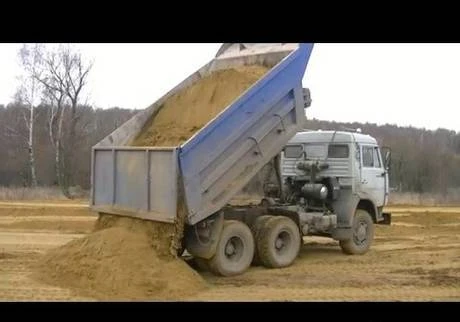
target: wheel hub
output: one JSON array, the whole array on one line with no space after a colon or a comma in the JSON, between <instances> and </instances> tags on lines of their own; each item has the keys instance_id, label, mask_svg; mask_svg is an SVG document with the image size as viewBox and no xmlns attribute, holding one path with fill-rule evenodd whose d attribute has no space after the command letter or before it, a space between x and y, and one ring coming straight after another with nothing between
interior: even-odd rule
<instances>
[{"instance_id":1,"label":"wheel hub","mask_svg":"<svg viewBox=\"0 0 460 322\"><path fill-rule=\"evenodd\" d=\"M356 236L359 242L361 242L365 241L367 233L367 225L364 223L359 223L357 228L356 231Z\"/></svg>"},{"instance_id":2,"label":"wheel hub","mask_svg":"<svg viewBox=\"0 0 460 322\"><path fill-rule=\"evenodd\" d=\"M235 252L235 247L231 241L229 241L226 246L225 250L225 254L228 256L230 256L234 254Z\"/></svg>"},{"instance_id":3,"label":"wheel hub","mask_svg":"<svg viewBox=\"0 0 460 322\"><path fill-rule=\"evenodd\" d=\"M284 245L284 240L283 242L282 238L278 237L275 242L275 246L277 249L281 249Z\"/></svg>"},{"instance_id":4,"label":"wheel hub","mask_svg":"<svg viewBox=\"0 0 460 322\"><path fill-rule=\"evenodd\" d=\"M291 238L288 232L284 230L279 233L274 242L275 250L280 254L285 252L289 250L291 243Z\"/></svg>"}]
</instances>

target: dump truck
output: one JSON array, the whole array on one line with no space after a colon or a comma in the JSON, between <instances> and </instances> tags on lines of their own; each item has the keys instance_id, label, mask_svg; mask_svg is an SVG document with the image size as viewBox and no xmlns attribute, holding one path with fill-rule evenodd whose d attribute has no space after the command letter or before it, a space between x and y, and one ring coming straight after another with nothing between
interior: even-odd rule
<instances>
[{"instance_id":1,"label":"dump truck","mask_svg":"<svg viewBox=\"0 0 460 322\"><path fill-rule=\"evenodd\" d=\"M355 246L356 235L371 237L372 222L388 222L388 216L384 216L379 205L371 206L367 203L356 203L355 191L343 193L341 189L348 185L347 178L326 179L320 172L335 160L332 156L325 162L311 159L306 146L302 145L304 159L292 167L290 171L303 171L301 176L289 174L285 179L288 184L279 189L279 193L263 199L261 205L239 207L229 206L229 201L270 161L279 157L283 150L286 161L292 157L292 150L301 151L291 141L304 126L306 119L305 109L310 105L310 91L302 86L302 81L313 47L311 43L250 43L230 43L223 45L211 61L184 80L149 107L135 115L93 147L91 165L91 208L94 212L133 217L151 221L175 224L176 230L171 245L171 252L178 257L186 250L199 264L217 275L226 276L241 274L253 264L261 264L267 267L285 267L291 265L297 256L302 242L302 236L314 232L338 239L350 253L362 253L367 247ZM258 63L269 68L267 73L182 144L170 147L130 146L148 120L155 116L168 98L215 71ZM350 156L357 151L348 140ZM342 207L347 208L346 215L340 215ZM362 221L368 224L369 229L363 229ZM341 133L332 135L340 139Z\"/></svg>"}]
</instances>

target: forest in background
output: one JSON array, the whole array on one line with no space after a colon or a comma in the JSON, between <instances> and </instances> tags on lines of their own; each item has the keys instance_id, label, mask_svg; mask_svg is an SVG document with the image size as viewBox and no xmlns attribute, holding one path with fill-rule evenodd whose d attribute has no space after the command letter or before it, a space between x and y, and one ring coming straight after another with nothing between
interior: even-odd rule
<instances>
[{"instance_id":1,"label":"forest in background","mask_svg":"<svg viewBox=\"0 0 460 322\"><path fill-rule=\"evenodd\" d=\"M90 189L90 171L91 147L130 118L137 111L114 107L109 109L96 109L89 106L78 106L75 136L71 138L68 132L64 133L62 140L63 158L64 167L67 171L66 175L69 186L79 186L84 189ZM12 103L5 106L0 105L0 150L2 154L0 158L0 186L31 186L31 177L28 154L27 134L28 130L23 115L29 111L27 107L17 103ZM38 186L53 186L58 185L55 169L55 150L50 141L49 132L49 121L52 107L45 105L39 105L35 110L34 151L37 182ZM64 128L70 121L70 110L64 118ZM75 141L70 150L68 147L71 140Z\"/></svg>"},{"instance_id":2,"label":"forest in background","mask_svg":"<svg viewBox=\"0 0 460 322\"><path fill-rule=\"evenodd\" d=\"M460 190L460 133L444 129L434 131L411 127L401 127L394 125L380 125L368 123L340 123L313 119L307 121L306 129L323 129L348 130L360 128L362 132L374 136L381 146L391 147L392 155L390 177L390 184L393 192L452 195ZM75 137L70 138L68 132L62 138L64 167L69 187L78 186L85 190L90 189L90 173L91 147L126 121L139 111L115 107L108 109L98 109L90 106L82 105L77 108L77 117ZM31 179L28 154L27 136L28 130L23 115L28 112L28 108L20 103L12 103L5 106L0 105L0 150L2 154L0 158L0 186L15 187L26 187L31 185ZM39 186L57 186L54 158L55 153L49 137L49 119L52 107L40 104L35 110L35 138L34 151L37 182ZM257 185L262 186L259 177L251 182L249 190L257 190ZM70 121L70 109L64 119L64 128ZM71 150L66 148L72 138L75 142Z\"/></svg>"},{"instance_id":3,"label":"forest in background","mask_svg":"<svg viewBox=\"0 0 460 322\"><path fill-rule=\"evenodd\" d=\"M1 192L15 187L31 189L37 188L60 190L63 196L71 198L75 195L74 191L87 191L90 187L90 177L91 147L129 119L138 111L116 107L102 110L86 103L85 90L93 62L85 60L78 51L69 46L59 46L53 49L46 48L40 44L22 46L18 53L23 73L19 77L21 81L13 101L5 106L0 104L0 199L15 197ZM390 184L393 194L416 194L419 204L422 199L433 198L440 202L460 202L460 132L444 129L430 130L412 127L402 127L390 124L380 125L369 123L343 123L312 119L306 122L305 129L342 130L354 130L358 129L376 138L381 146L390 148L392 152L390 175ZM267 166L243 190L248 193L261 193Z\"/></svg>"},{"instance_id":4,"label":"forest in background","mask_svg":"<svg viewBox=\"0 0 460 322\"><path fill-rule=\"evenodd\" d=\"M380 146L391 148L391 164L390 179L392 190L402 192L431 193L445 193L460 188L460 133L450 130L440 128L434 131L412 127L400 127L396 125L380 125L369 123L344 123L315 120L308 120L306 128L314 130L321 129L343 130L360 128L363 133L368 134L376 138Z\"/></svg>"}]
</instances>

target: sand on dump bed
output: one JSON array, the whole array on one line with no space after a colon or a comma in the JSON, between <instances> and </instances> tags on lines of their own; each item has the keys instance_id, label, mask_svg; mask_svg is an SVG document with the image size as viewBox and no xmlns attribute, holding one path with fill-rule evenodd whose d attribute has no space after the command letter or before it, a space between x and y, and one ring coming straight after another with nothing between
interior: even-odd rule
<instances>
[{"instance_id":1,"label":"sand on dump bed","mask_svg":"<svg viewBox=\"0 0 460 322\"><path fill-rule=\"evenodd\" d=\"M44 282L73 290L79 295L91 297L102 300L175 300L190 296L207 287L201 276L176 255L183 232L184 219L186 214L183 204L179 203L177 218L174 224L154 222L138 219L101 214L96 222L94 231L83 238L72 241L45 254L37 263L32 277ZM170 97L159 110L146 124L134 142L134 146L175 146L184 142L213 118L267 72L268 68L260 66L245 66L232 69L217 71Z\"/></svg>"},{"instance_id":2,"label":"sand on dump bed","mask_svg":"<svg viewBox=\"0 0 460 322\"><path fill-rule=\"evenodd\" d=\"M45 254L35 265L32 277L43 282L72 290L78 295L92 297L99 300L180 300L206 288L206 284L199 274L189 267L186 262L170 255L168 248L172 225L150 222L139 219L103 215L97 220L94 232L83 238L74 240Z\"/></svg>"},{"instance_id":3,"label":"sand on dump bed","mask_svg":"<svg viewBox=\"0 0 460 322\"><path fill-rule=\"evenodd\" d=\"M268 68L260 65L251 65L216 71L198 81L194 84L180 91L169 98L159 109L158 113L154 114L141 131L132 144L134 146L176 146L183 143L216 116L233 101L258 80L268 71Z\"/></svg>"}]
</instances>

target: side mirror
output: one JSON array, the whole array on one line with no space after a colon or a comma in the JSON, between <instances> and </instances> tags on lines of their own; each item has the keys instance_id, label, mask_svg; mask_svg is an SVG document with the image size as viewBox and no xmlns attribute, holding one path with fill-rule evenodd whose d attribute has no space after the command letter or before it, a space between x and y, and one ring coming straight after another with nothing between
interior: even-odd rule
<instances>
[{"instance_id":1,"label":"side mirror","mask_svg":"<svg viewBox=\"0 0 460 322\"><path fill-rule=\"evenodd\" d=\"M382 150L384 157L384 165L385 169L389 171L391 167L391 149L388 147L383 147Z\"/></svg>"}]
</instances>

